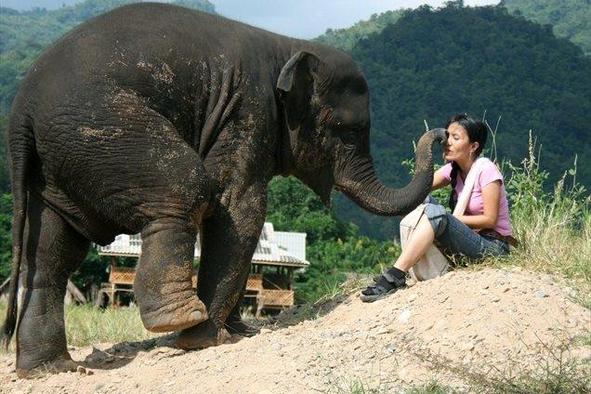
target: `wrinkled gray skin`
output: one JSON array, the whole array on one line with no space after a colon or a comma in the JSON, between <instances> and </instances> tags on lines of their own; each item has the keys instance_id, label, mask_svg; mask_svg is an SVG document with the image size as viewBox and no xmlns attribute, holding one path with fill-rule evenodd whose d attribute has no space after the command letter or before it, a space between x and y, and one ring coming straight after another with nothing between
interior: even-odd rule
<instances>
[{"instance_id":1,"label":"wrinkled gray skin","mask_svg":"<svg viewBox=\"0 0 591 394\"><path fill-rule=\"evenodd\" d=\"M141 233L144 240L134 288L144 326L155 332L180 330L177 346L194 349L222 342L227 335L224 322L239 323L228 317L241 298L251 260L265 219L267 184L274 175L295 175L327 202L334 186L364 208L379 215L399 215L411 211L428 193L433 177L431 144L445 137L442 129L426 133L419 142L416 157L416 173L411 183L399 191L384 187L376 178L369 150L369 101L366 81L349 56L335 49L277 35L215 16L168 5L142 4L123 7L84 23L47 50L31 68L14 102L9 125L9 147L14 200L13 267L9 305L4 333L8 342L17 327L17 374L26 376L39 367L65 371L76 368L66 349L62 302L68 276L77 268L87 252L91 241L105 246L119 233ZM191 290L191 263L196 232L201 236L202 253L197 294ZM19 273L25 292L16 327L17 309L15 299Z\"/></svg>"}]
</instances>

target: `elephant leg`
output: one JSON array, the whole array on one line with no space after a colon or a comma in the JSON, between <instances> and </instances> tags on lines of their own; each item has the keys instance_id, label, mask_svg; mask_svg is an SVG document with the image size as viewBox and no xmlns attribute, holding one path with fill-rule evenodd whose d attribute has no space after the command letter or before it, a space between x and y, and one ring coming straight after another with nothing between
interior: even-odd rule
<instances>
[{"instance_id":1,"label":"elephant leg","mask_svg":"<svg viewBox=\"0 0 591 394\"><path fill-rule=\"evenodd\" d=\"M56 372L76 370L77 365L72 360L67 350L64 316L64 297L69 276L79 265L87 254L90 242L76 231L60 216L44 204L41 199L31 194L27 209L27 221L25 226L21 280L23 287L23 293L16 335L17 346L16 369L18 377L29 377L40 372Z\"/></svg>"},{"instance_id":2,"label":"elephant leg","mask_svg":"<svg viewBox=\"0 0 591 394\"><path fill-rule=\"evenodd\" d=\"M233 334L250 337L256 335L260 330L256 327L252 326L243 321L240 314L242 304L245 292L246 292L246 280L243 286L241 294L236 304L230 313L226 321L225 326L230 335L235 335Z\"/></svg>"},{"instance_id":3,"label":"elephant leg","mask_svg":"<svg viewBox=\"0 0 591 394\"><path fill-rule=\"evenodd\" d=\"M199 299L192 286L194 252L196 236L193 223L173 218L165 218L150 223L142 232L142 250L134 283L134 290L140 309L141 318L146 329L155 332L161 332L179 330L195 325L207 319L206 307Z\"/></svg>"},{"instance_id":4,"label":"elephant leg","mask_svg":"<svg viewBox=\"0 0 591 394\"><path fill-rule=\"evenodd\" d=\"M252 185L240 192L233 190L226 190L212 217L203 221L201 236L202 253L199 270L198 291L199 297L208 308L209 320L181 332L177 340L177 346L187 349L202 348L219 344L229 337L225 324L231 312L239 301L250 270L251 261L263 226L266 210L266 188L261 185Z\"/></svg>"},{"instance_id":5,"label":"elephant leg","mask_svg":"<svg viewBox=\"0 0 591 394\"><path fill-rule=\"evenodd\" d=\"M85 113L77 132L70 131L72 151L93 152L93 155L64 153L68 159L67 164L60 169L60 178L77 180L75 187L69 187L78 205L86 208L85 213L88 217L97 217L111 232L115 229L130 233L141 232L143 244L134 282L134 290L142 321L146 329L155 332L179 330L199 323L207 318L206 309L192 288L192 268L196 230L209 203L210 187L202 160L170 121L147 106L137 95L122 91L112 95L106 94L98 100L96 114ZM96 233L104 232L93 223L92 230Z\"/></svg>"}]
</instances>

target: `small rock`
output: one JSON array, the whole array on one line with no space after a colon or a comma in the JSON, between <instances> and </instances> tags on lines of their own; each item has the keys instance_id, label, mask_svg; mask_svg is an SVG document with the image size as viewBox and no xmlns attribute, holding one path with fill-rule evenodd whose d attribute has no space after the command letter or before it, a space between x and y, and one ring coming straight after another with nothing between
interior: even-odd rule
<instances>
[{"instance_id":1,"label":"small rock","mask_svg":"<svg viewBox=\"0 0 591 394\"><path fill-rule=\"evenodd\" d=\"M500 301L500 298L497 296L493 296L491 300L491 301L495 303Z\"/></svg>"},{"instance_id":2,"label":"small rock","mask_svg":"<svg viewBox=\"0 0 591 394\"><path fill-rule=\"evenodd\" d=\"M511 289L510 287L506 287L501 291L504 293L505 293L511 290Z\"/></svg>"},{"instance_id":3,"label":"small rock","mask_svg":"<svg viewBox=\"0 0 591 394\"><path fill-rule=\"evenodd\" d=\"M577 296L577 291L574 289L570 287L565 287L563 290L566 295L572 298L573 298Z\"/></svg>"},{"instance_id":4,"label":"small rock","mask_svg":"<svg viewBox=\"0 0 591 394\"><path fill-rule=\"evenodd\" d=\"M393 329L391 328L386 327L384 328L383 328L376 333L377 335L381 335L388 334L393 332Z\"/></svg>"},{"instance_id":5,"label":"small rock","mask_svg":"<svg viewBox=\"0 0 591 394\"><path fill-rule=\"evenodd\" d=\"M386 351L390 353L394 353L396 349L394 345L392 344L388 344L386 347Z\"/></svg>"},{"instance_id":6,"label":"small rock","mask_svg":"<svg viewBox=\"0 0 591 394\"><path fill-rule=\"evenodd\" d=\"M548 295L543 289L539 289L534 293L537 298L543 298L548 297Z\"/></svg>"},{"instance_id":7,"label":"small rock","mask_svg":"<svg viewBox=\"0 0 591 394\"><path fill-rule=\"evenodd\" d=\"M267 328L263 328L258 332L261 334L267 334L272 332L273 331Z\"/></svg>"},{"instance_id":8,"label":"small rock","mask_svg":"<svg viewBox=\"0 0 591 394\"><path fill-rule=\"evenodd\" d=\"M409 321L411 314L411 313L410 309L406 308L404 309L403 309L398 317L398 320L403 323L407 323Z\"/></svg>"}]
</instances>

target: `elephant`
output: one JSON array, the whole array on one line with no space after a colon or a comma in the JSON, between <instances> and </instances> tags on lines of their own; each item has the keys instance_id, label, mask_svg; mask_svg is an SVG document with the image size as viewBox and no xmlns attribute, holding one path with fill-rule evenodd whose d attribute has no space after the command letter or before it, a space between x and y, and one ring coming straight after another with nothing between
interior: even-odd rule
<instances>
[{"instance_id":1,"label":"elephant","mask_svg":"<svg viewBox=\"0 0 591 394\"><path fill-rule=\"evenodd\" d=\"M266 216L267 183L275 176L296 176L329 205L333 188L343 193L363 208L379 215L400 215L411 211L428 195L433 179L432 146L445 140L445 129L434 129L423 134L417 144L414 178L403 188L393 189L382 184L375 173L369 145L370 118L368 85L361 71L349 55L328 46L286 37L221 17L166 4L143 3L124 6L83 23L48 48L30 68L13 103L8 124L8 145L13 201L13 256L8 308L2 337L7 345L16 331L16 369L18 376L28 376L38 370L71 370L77 367L67 351L63 302L67 280L85 258L91 242L101 245L110 244L116 235L141 233L143 243L133 288L144 327L155 332L179 331L176 346L192 350L222 343L228 336L227 326L241 323L230 316L242 296L252 257ZM193 248L198 233L202 247L197 292L191 286ZM16 298L20 281L24 295L17 308Z\"/></svg>"}]
</instances>

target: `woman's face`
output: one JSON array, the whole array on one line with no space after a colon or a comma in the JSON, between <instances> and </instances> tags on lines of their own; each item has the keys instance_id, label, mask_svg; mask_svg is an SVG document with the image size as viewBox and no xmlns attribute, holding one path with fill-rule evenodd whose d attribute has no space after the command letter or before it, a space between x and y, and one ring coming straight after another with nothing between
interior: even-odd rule
<instances>
[{"instance_id":1,"label":"woman's face","mask_svg":"<svg viewBox=\"0 0 591 394\"><path fill-rule=\"evenodd\" d=\"M448 133L447 144L444 153L444 160L449 161L464 162L474 158L474 153L478 147L478 142L470 142L470 140L467 132L459 123L455 122L449 125L447 129Z\"/></svg>"}]
</instances>

